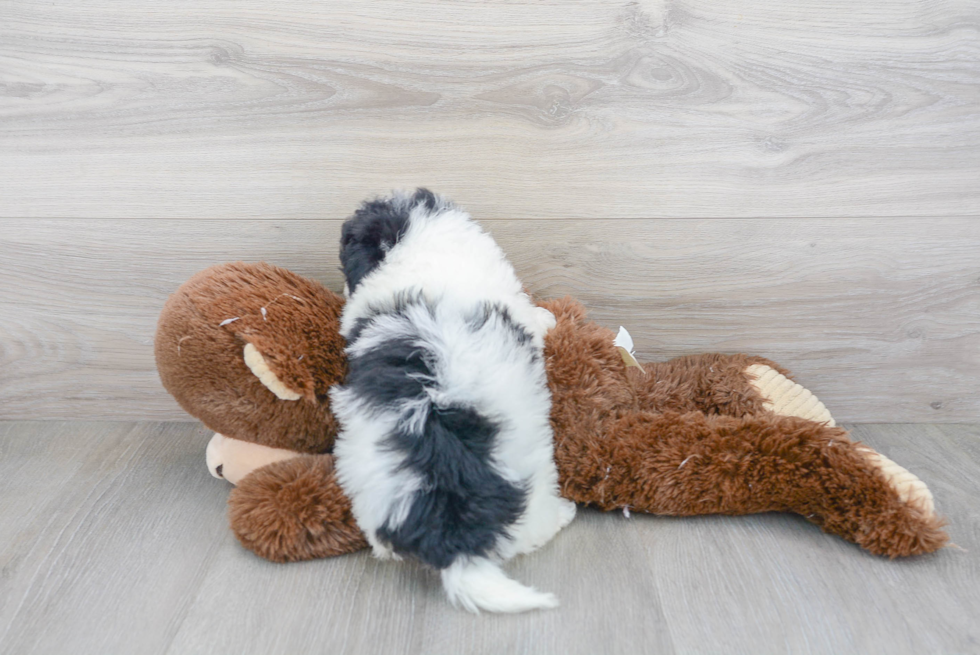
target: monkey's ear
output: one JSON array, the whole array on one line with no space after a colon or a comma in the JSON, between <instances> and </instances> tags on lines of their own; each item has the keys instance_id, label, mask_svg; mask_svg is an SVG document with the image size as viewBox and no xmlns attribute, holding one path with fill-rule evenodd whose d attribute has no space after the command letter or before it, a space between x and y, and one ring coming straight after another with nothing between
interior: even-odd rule
<instances>
[{"instance_id":1,"label":"monkey's ear","mask_svg":"<svg viewBox=\"0 0 980 655\"><path fill-rule=\"evenodd\" d=\"M292 401L298 400L304 395L300 392L291 389L279 378L259 351L253 344L247 343L244 348L244 360L246 365L251 371L262 383L268 389L281 400Z\"/></svg>"}]
</instances>

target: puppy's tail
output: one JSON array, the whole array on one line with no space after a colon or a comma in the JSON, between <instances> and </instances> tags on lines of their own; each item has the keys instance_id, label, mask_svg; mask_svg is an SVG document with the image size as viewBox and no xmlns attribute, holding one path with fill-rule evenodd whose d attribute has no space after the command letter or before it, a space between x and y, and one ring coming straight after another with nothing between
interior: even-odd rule
<instances>
[{"instance_id":1,"label":"puppy's tail","mask_svg":"<svg viewBox=\"0 0 980 655\"><path fill-rule=\"evenodd\" d=\"M481 609L486 611L514 613L537 609L549 609L559 606L557 598L553 594L539 592L532 588L523 585L507 577L497 564L486 558L474 558L460 557L449 567L441 571L442 582L451 602L477 614Z\"/></svg>"}]
</instances>

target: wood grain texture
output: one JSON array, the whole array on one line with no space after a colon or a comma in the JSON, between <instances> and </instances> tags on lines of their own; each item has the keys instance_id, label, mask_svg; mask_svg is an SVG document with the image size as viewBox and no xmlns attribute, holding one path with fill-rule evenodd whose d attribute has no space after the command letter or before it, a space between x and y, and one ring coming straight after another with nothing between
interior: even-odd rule
<instances>
[{"instance_id":1,"label":"wood grain texture","mask_svg":"<svg viewBox=\"0 0 980 655\"><path fill-rule=\"evenodd\" d=\"M838 420L870 422L887 420L955 422L980 420L980 221L949 219L751 220L488 221L484 223L515 263L528 288L543 298L571 294L589 307L595 320L612 328L625 325L633 335L640 359L651 361L700 352L747 352L770 357L787 367L825 403ZM343 285L336 256L340 221L284 221L32 220L7 221L0 241L0 418L187 419L160 386L151 354L156 318L167 296L194 273L214 263L229 260L267 260L340 289Z\"/></svg>"},{"instance_id":2,"label":"wood grain texture","mask_svg":"<svg viewBox=\"0 0 980 655\"><path fill-rule=\"evenodd\" d=\"M451 195L486 218L582 218L980 215L980 4L958 0L779 1L647 0L559 0L504 2L422 0L349 3L302 0L273 6L259 0L169 1L165 10L150 0L59 1L6 0L0 32L0 217L167 218L337 218L367 194L424 183Z\"/></svg>"},{"instance_id":3,"label":"wood grain texture","mask_svg":"<svg viewBox=\"0 0 980 655\"><path fill-rule=\"evenodd\" d=\"M975 500L980 494L980 425L864 425L853 428L856 436L918 474L934 491L938 509L949 518L951 538L964 550L947 549L926 557L893 561L875 558L793 516L774 514L743 517L672 518L581 510L575 521L540 551L507 564L515 578L556 593L563 604L558 610L513 616L471 615L448 606L435 575L414 564L376 561L366 553L300 564L274 565L241 549L225 526L226 483L210 478L203 464L206 433L189 424L0 423L0 654L62 653L68 643L73 654L302 653L471 654L714 653L972 653L980 643L980 517Z\"/></svg>"},{"instance_id":4,"label":"wood grain texture","mask_svg":"<svg viewBox=\"0 0 980 655\"><path fill-rule=\"evenodd\" d=\"M180 623L218 545L229 537L221 509L226 495L209 483L202 453L210 434L194 424L143 424L89 422L76 424L0 424L0 651L4 653L136 653L170 642Z\"/></svg>"}]
</instances>

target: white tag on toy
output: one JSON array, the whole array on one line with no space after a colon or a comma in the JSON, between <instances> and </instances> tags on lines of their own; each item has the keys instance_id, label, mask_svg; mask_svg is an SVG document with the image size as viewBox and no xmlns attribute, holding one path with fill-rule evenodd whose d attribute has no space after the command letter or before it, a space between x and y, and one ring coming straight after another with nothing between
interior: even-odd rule
<instances>
[{"instance_id":1,"label":"white tag on toy","mask_svg":"<svg viewBox=\"0 0 980 655\"><path fill-rule=\"evenodd\" d=\"M619 352L624 362L627 367L635 367L646 373L642 367L634 357L634 347L632 338L628 331L621 325L619 331L614 341L614 344Z\"/></svg>"}]
</instances>

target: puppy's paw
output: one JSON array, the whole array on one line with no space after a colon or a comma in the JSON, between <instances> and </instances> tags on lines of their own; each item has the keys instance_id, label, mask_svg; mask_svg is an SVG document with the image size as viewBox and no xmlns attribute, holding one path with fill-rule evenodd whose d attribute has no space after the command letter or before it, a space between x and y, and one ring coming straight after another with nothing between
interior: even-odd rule
<instances>
[{"instance_id":1,"label":"puppy's paw","mask_svg":"<svg viewBox=\"0 0 980 655\"><path fill-rule=\"evenodd\" d=\"M401 561L402 557L394 552L394 550L388 545L375 542L372 545L372 553L375 558L381 560L386 560Z\"/></svg>"},{"instance_id":2,"label":"puppy's paw","mask_svg":"<svg viewBox=\"0 0 980 655\"><path fill-rule=\"evenodd\" d=\"M553 313L547 309L542 307L535 307L539 328L541 334L544 335L556 326L557 320Z\"/></svg>"},{"instance_id":3,"label":"puppy's paw","mask_svg":"<svg viewBox=\"0 0 980 655\"><path fill-rule=\"evenodd\" d=\"M559 530L567 526L575 517L577 510L577 505L573 502L562 497L559 501Z\"/></svg>"}]
</instances>

